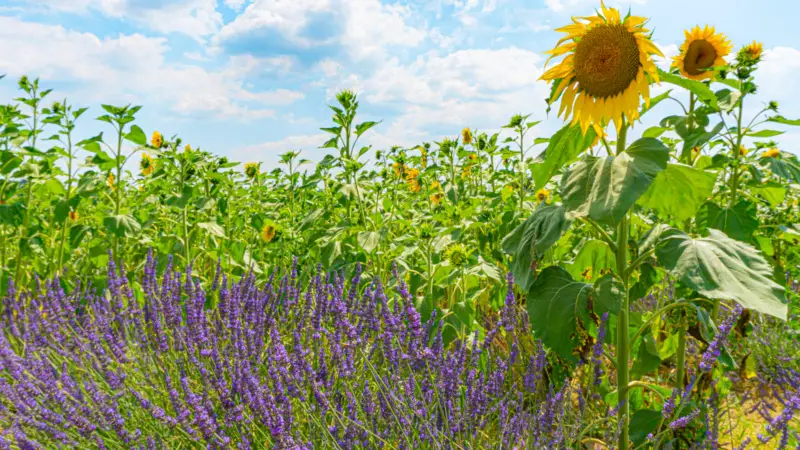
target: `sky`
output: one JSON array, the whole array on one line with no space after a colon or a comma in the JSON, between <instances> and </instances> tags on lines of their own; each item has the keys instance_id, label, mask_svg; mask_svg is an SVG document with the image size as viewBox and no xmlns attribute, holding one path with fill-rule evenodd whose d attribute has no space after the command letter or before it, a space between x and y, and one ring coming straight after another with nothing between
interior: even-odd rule
<instances>
[{"instance_id":1,"label":"sky","mask_svg":"<svg viewBox=\"0 0 800 450\"><path fill-rule=\"evenodd\" d=\"M410 146L459 134L464 127L495 133L516 113L531 114L534 120L545 120L534 132L545 137L560 128L561 121L544 113L548 86L539 80L546 59L542 53L553 47L561 35L553 30L569 23L571 16L593 14L600 0L13 0L0 0L0 75L0 101L7 102L19 95L15 82L22 74L40 78L43 87L54 89L51 100L66 98L74 105L91 107L78 123L78 133L87 137L110 129L93 118L103 114L99 104L143 105L136 122L148 134L157 129L166 136L179 135L185 142L239 162L260 161L272 168L282 152L301 149L302 157L319 161L328 150L319 149L327 137L319 128L331 125L329 105L338 89L351 88L359 94L361 119L381 121L362 141L382 149L393 145ZM758 77L759 93L747 109L755 113L762 103L777 99L786 118L800 118L800 31L793 18L800 17L800 1L772 0L609 0L607 4L649 18L655 41L667 56L676 55L686 27L709 24L728 35L736 47L758 39L767 49ZM777 138L784 149L798 154L800 132L791 132ZM668 114L669 105L649 114Z\"/></svg>"}]
</instances>

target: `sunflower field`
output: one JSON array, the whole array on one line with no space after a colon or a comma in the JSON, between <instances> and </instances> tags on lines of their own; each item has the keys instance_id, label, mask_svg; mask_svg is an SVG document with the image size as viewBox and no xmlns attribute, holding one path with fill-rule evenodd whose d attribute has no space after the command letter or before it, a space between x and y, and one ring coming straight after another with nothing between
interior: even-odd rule
<instances>
[{"instance_id":1,"label":"sunflower field","mask_svg":"<svg viewBox=\"0 0 800 450\"><path fill-rule=\"evenodd\" d=\"M781 147L779 136L800 122L783 116L777 102L755 103L763 47L758 41L736 50L725 35L710 27L689 28L669 71L660 69L653 58L663 57L644 18L601 5L597 12L562 27L541 79L551 86L546 110L512 116L499 134L466 128L452 137L407 148L378 149L359 143L379 122L358 120L358 95L346 89L336 94L323 160L313 164L294 151L281 154L279 167L231 161L187 144L180 137L136 126L137 106L103 105L94 112L52 99L37 78L18 79L19 97L0 107L0 279L0 449L379 449L709 449L800 448L800 159ZM562 128L547 139L532 131L548 113L563 119ZM88 139L76 140L76 128L106 130Z\"/></svg>"}]
</instances>

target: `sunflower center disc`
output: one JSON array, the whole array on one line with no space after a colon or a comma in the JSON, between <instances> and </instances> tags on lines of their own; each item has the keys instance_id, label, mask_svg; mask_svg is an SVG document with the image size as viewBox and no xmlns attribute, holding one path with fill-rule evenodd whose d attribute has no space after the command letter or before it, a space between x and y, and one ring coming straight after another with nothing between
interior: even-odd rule
<instances>
[{"instance_id":1,"label":"sunflower center disc","mask_svg":"<svg viewBox=\"0 0 800 450\"><path fill-rule=\"evenodd\" d=\"M578 43L575 53L574 66L577 80L581 90L596 98L606 98L615 96L623 92L635 80L639 70L639 50L635 36L622 25L600 25L587 32Z\"/></svg>"},{"instance_id":2,"label":"sunflower center disc","mask_svg":"<svg viewBox=\"0 0 800 450\"><path fill-rule=\"evenodd\" d=\"M705 40L698 40L692 42L686 52L684 60L684 68L688 74L694 76L699 75L707 69L712 67L717 58L717 54L716 50L712 44Z\"/></svg>"}]
</instances>

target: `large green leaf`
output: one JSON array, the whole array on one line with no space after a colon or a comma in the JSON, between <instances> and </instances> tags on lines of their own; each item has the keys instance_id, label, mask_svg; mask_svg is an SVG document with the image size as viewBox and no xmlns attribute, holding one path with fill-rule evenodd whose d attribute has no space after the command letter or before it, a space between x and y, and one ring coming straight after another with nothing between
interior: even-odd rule
<instances>
[{"instance_id":1,"label":"large green leaf","mask_svg":"<svg viewBox=\"0 0 800 450\"><path fill-rule=\"evenodd\" d=\"M132 216L125 214L122 214L105 217L103 221L106 228L109 232L119 237L132 236L138 234L141 230L141 225Z\"/></svg>"},{"instance_id":2,"label":"large green leaf","mask_svg":"<svg viewBox=\"0 0 800 450\"><path fill-rule=\"evenodd\" d=\"M599 314L606 312L616 315L618 314L624 290L624 284L612 273L608 273L599 278L594 285L594 311Z\"/></svg>"},{"instance_id":3,"label":"large green leaf","mask_svg":"<svg viewBox=\"0 0 800 450\"><path fill-rule=\"evenodd\" d=\"M731 238L745 242L750 242L753 232L757 229L759 224L755 204L747 200L740 200L737 204L732 207L726 206L722 207L710 202L704 204L698 215L698 224L709 228L718 229L724 232Z\"/></svg>"},{"instance_id":4,"label":"large green leaf","mask_svg":"<svg viewBox=\"0 0 800 450\"><path fill-rule=\"evenodd\" d=\"M515 281L523 290L527 290L534 281L534 275L531 266L533 261L542 257L547 250L554 244L571 225L571 220L567 218L563 205L547 205L540 207L533 212L527 220L516 228L503 239L502 248L504 252L513 255L514 259L511 266L511 270L515 277Z\"/></svg>"},{"instance_id":5,"label":"large green leaf","mask_svg":"<svg viewBox=\"0 0 800 450\"><path fill-rule=\"evenodd\" d=\"M530 168L534 179L535 189L540 189L546 184L558 170L570 164L584 151L591 145L596 137L595 131L590 128L584 136L580 124L575 125L567 125L553 135L549 141L548 146L535 160Z\"/></svg>"},{"instance_id":6,"label":"large green leaf","mask_svg":"<svg viewBox=\"0 0 800 450\"><path fill-rule=\"evenodd\" d=\"M709 229L709 237L693 238L678 230L672 229L663 233L656 249L656 256L661 264L675 273L682 283L709 298L718 299L731 299L748 308L786 320L788 310L783 287L772 280L773 271L771 267L759 252L753 246L731 239L719 230Z\"/></svg>"},{"instance_id":7,"label":"large green leaf","mask_svg":"<svg viewBox=\"0 0 800 450\"><path fill-rule=\"evenodd\" d=\"M694 93L699 99L708 104L714 109L718 109L718 99L714 92L705 84L702 82L687 79L678 75L672 74L659 69L659 77L661 81L682 87Z\"/></svg>"},{"instance_id":8,"label":"large green leaf","mask_svg":"<svg viewBox=\"0 0 800 450\"><path fill-rule=\"evenodd\" d=\"M767 201L773 207L783 202L786 196L787 190L786 186L780 183L772 182L759 183L755 182L748 183L748 188L753 194L761 197Z\"/></svg>"},{"instance_id":9,"label":"large green leaf","mask_svg":"<svg viewBox=\"0 0 800 450\"><path fill-rule=\"evenodd\" d=\"M781 178L789 180L800 184L800 164L795 156L786 152L781 152L780 157L773 157L761 158L759 162L763 166L768 167L772 173Z\"/></svg>"},{"instance_id":10,"label":"large green leaf","mask_svg":"<svg viewBox=\"0 0 800 450\"><path fill-rule=\"evenodd\" d=\"M574 217L589 217L595 221L611 225L617 224L634 204L648 189L658 173L666 168L669 157L669 149L659 140L652 138L643 138L633 143L625 152L619 155L602 158L587 156L568 172L562 180L561 194L568 212Z\"/></svg>"},{"instance_id":11,"label":"large green leaf","mask_svg":"<svg viewBox=\"0 0 800 450\"><path fill-rule=\"evenodd\" d=\"M581 243L574 261L566 266L567 269L574 278L579 279L585 278L584 273L588 275L587 280L595 279L600 277L602 273L612 270L616 267L616 256L606 242L599 240L588 240Z\"/></svg>"},{"instance_id":12,"label":"large green leaf","mask_svg":"<svg viewBox=\"0 0 800 450\"><path fill-rule=\"evenodd\" d=\"M581 345L581 338L579 328L579 323L583 328L589 319L587 307L587 300L592 290L591 285L575 281L568 272L557 266L551 266L543 270L529 291L527 298L527 309L532 329L537 338L563 358L573 362L577 360L574 350Z\"/></svg>"},{"instance_id":13,"label":"large green leaf","mask_svg":"<svg viewBox=\"0 0 800 450\"><path fill-rule=\"evenodd\" d=\"M684 221L694 216L700 206L712 193L718 174L701 170L682 164L668 164L665 170L659 173L648 189L638 202L643 207L656 210L661 217Z\"/></svg>"}]
</instances>

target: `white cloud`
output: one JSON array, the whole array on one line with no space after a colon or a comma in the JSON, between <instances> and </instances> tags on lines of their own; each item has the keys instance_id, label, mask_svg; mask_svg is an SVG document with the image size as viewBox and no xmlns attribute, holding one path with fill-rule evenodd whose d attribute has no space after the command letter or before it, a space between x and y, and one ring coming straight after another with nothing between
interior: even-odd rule
<instances>
[{"instance_id":1,"label":"white cloud","mask_svg":"<svg viewBox=\"0 0 800 450\"><path fill-rule=\"evenodd\" d=\"M282 58L261 60L248 56L231 57L221 69L209 70L196 66L170 63L166 57L168 49L166 38L148 37L138 34L101 39L93 34L76 32L61 27L24 22L17 19L0 17L0 72L15 76L26 74L40 76L43 80L74 83L76 87L74 92L83 101L154 103L158 101L178 112L186 114L206 114L221 117L235 117L243 119L272 116L275 112L266 106L289 104L303 97L302 93L283 89L256 93L245 86L246 76L256 71L285 70L291 63Z\"/></svg>"},{"instance_id":2,"label":"white cloud","mask_svg":"<svg viewBox=\"0 0 800 450\"><path fill-rule=\"evenodd\" d=\"M289 151L301 151L300 159L309 159L313 161L319 161L331 150L318 148L329 139L330 135L323 133L316 134L302 135L293 135L280 140L270 141L237 149L233 153L238 160L249 161L255 160L265 163L267 167L278 167L279 155Z\"/></svg>"},{"instance_id":3,"label":"white cloud","mask_svg":"<svg viewBox=\"0 0 800 450\"><path fill-rule=\"evenodd\" d=\"M555 12L570 12L588 6L596 5L598 2L595 0L545 0L545 3L549 9ZM645 3L645 0L620 0L616 1L610 1L606 2L606 6L611 7L617 7L617 4L641 4Z\"/></svg>"},{"instance_id":4,"label":"white cloud","mask_svg":"<svg viewBox=\"0 0 800 450\"><path fill-rule=\"evenodd\" d=\"M42 7L49 10L73 13L84 14L90 11L97 11L108 17L132 22L160 33L182 33L199 40L216 32L222 25L222 17L216 10L217 0L167 0L159 2L144 2L136 0L32 0L26 3L26 7Z\"/></svg>"}]
</instances>

